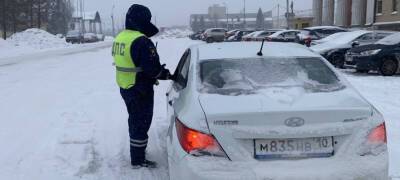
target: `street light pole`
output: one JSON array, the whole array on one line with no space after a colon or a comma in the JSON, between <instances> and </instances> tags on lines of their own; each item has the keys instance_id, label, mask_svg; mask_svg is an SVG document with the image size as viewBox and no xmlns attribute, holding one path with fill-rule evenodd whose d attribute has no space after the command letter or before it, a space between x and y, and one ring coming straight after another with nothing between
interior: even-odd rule
<instances>
[{"instance_id":1,"label":"street light pole","mask_svg":"<svg viewBox=\"0 0 400 180\"><path fill-rule=\"evenodd\" d=\"M111 18L112 22L112 34L114 38L115 36L115 29L114 14L114 10L115 6L113 3L112 10Z\"/></svg>"},{"instance_id":2,"label":"street light pole","mask_svg":"<svg viewBox=\"0 0 400 180\"><path fill-rule=\"evenodd\" d=\"M242 0L244 1L244 28L246 28L246 0Z\"/></svg>"},{"instance_id":3,"label":"street light pole","mask_svg":"<svg viewBox=\"0 0 400 180\"><path fill-rule=\"evenodd\" d=\"M228 11L228 7L227 3L224 2L223 4L225 5L226 11L226 27L229 31L229 16L227 15L229 15Z\"/></svg>"}]
</instances>

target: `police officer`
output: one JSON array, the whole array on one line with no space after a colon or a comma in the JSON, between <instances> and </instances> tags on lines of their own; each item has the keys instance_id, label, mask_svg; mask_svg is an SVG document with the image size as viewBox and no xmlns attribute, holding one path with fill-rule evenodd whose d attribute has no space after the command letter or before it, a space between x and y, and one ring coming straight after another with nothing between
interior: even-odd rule
<instances>
[{"instance_id":1,"label":"police officer","mask_svg":"<svg viewBox=\"0 0 400 180\"><path fill-rule=\"evenodd\" d=\"M157 80L167 80L171 78L170 71L164 68L166 66L160 64L159 57L156 48L153 43L149 38L160 32L151 22L151 11L146 7L141 5L135 4L130 7L126 17L126 30L122 31L115 39L112 54L114 58L114 62L116 67L116 79L119 86L121 95L126 105L129 115L129 127L131 163L134 169L143 167L156 168L156 163L146 159L145 152L148 141L148 133L152 120L153 115L154 95L153 87L157 82Z\"/></svg>"}]
</instances>

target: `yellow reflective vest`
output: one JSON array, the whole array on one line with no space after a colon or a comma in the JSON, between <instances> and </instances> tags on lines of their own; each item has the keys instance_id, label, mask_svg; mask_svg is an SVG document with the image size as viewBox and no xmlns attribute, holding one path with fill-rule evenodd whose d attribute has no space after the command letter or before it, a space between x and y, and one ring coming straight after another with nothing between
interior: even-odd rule
<instances>
[{"instance_id":1,"label":"yellow reflective vest","mask_svg":"<svg viewBox=\"0 0 400 180\"><path fill-rule=\"evenodd\" d=\"M114 59L114 63L116 67L116 79L117 83L120 87L124 89L128 89L135 85L136 78L136 73L142 71L142 69L135 66L134 62L131 56L131 47L133 42L138 38L145 35L137 31L128 30L124 30L115 38L112 50L112 54Z\"/></svg>"}]
</instances>

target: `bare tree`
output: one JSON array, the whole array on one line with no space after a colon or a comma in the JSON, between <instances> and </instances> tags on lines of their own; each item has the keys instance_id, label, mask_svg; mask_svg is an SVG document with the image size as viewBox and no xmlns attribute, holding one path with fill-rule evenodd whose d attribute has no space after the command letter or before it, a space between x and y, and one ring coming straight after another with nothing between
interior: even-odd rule
<instances>
[{"instance_id":1,"label":"bare tree","mask_svg":"<svg viewBox=\"0 0 400 180\"><path fill-rule=\"evenodd\" d=\"M2 19L2 24L3 38L6 39L7 37L7 23L6 19L7 9L7 5L6 0L0 0L2 1L1 5Z\"/></svg>"}]
</instances>

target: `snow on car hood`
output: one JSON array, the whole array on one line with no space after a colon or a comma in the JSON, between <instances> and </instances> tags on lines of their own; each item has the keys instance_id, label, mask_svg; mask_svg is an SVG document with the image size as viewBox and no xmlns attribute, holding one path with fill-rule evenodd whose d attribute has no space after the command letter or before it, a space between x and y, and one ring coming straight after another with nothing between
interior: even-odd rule
<instances>
[{"instance_id":1,"label":"snow on car hood","mask_svg":"<svg viewBox=\"0 0 400 180\"><path fill-rule=\"evenodd\" d=\"M311 50L320 54L323 54L334 49L345 48L351 46L345 42L339 43L330 42L326 42L324 43L315 45L310 48Z\"/></svg>"},{"instance_id":2,"label":"snow on car hood","mask_svg":"<svg viewBox=\"0 0 400 180\"><path fill-rule=\"evenodd\" d=\"M331 108L343 108L347 107L370 108L370 105L353 90L350 87L342 90L326 93L308 93L300 88L292 87L294 88L271 88L263 90L255 94L233 96L229 96L214 94L201 94L199 98L206 114L214 114L219 113L224 114L226 113L255 112L278 111L291 109L292 110L302 110Z\"/></svg>"},{"instance_id":3,"label":"snow on car hood","mask_svg":"<svg viewBox=\"0 0 400 180\"><path fill-rule=\"evenodd\" d=\"M367 31L361 30L360 31L348 32L342 33L339 35L341 36L334 39L324 43L313 46L311 48L313 51L318 53L323 54L331 50L341 48L351 48L351 44L354 40L363 35L370 32L371 31Z\"/></svg>"}]
</instances>

